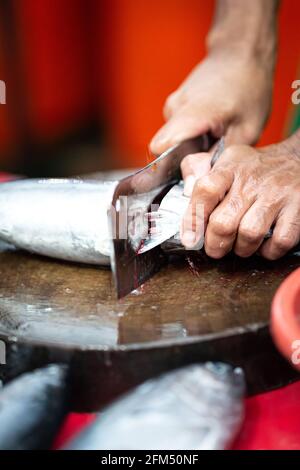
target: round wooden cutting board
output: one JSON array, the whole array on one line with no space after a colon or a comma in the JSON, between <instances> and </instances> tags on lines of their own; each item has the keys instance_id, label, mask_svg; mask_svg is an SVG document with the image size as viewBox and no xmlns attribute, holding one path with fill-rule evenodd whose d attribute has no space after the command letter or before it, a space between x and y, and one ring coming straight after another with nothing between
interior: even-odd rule
<instances>
[{"instance_id":1,"label":"round wooden cutting board","mask_svg":"<svg viewBox=\"0 0 300 470\"><path fill-rule=\"evenodd\" d=\"M116 298L110 270L101 268L66 263L30 255L1 244L0 255L0 338L5 341L7 348L7 364L0 367L3 380L8 380L26 370L30 370L50 362L66 362L70 364L73 395L73 408L77 410L95 410L122 392L154 375L185 364L210 360L224 361L244 368L248 384L248 392L253 393L284 384L295 378L295 373L275 349L269 335L268 325L270 305L274 293L283 278L300 264L298 255L290 255L276 262L268 262L257 256L244 260L231 256L221 261L210 260L202 255L187 255L170 259L170 263L141 288L118 302Z\"/></svg>"}]
</instances>

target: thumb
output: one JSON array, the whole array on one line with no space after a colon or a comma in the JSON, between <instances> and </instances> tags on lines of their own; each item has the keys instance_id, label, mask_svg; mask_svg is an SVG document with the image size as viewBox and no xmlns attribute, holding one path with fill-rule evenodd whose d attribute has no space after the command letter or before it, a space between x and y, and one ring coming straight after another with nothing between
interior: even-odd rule
<instances>
[{"instance_id":1,"label":"thumb","mask_svg":"<svg viewBox=\"0 0 300 470\"><path fill-rule=\"evenodd\" d=\"M184 194L189 198L192 194L193 190L196 180L208 174L211 168L211 153L205 152L200 153L188 155L182 160L181 165L181 169L182 177L184 181Z\"/></svg>"}]
</instances>

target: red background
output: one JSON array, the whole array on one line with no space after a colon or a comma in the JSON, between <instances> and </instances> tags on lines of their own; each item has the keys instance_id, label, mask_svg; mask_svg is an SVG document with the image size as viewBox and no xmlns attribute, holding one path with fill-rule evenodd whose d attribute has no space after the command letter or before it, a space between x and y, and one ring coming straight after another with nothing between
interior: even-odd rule
<instances>
[{"instance_id":1,"label":"red background","mask_svg":"<svg viewBox=\"0 0 300 470\"><path fill-rule=\"evenodd\" d=\"M116 155L110 166L142 166L146 157L146 147L152 136L162 123L161 111L166 96L177 87L189 71L205 54L204 40L211 21L214 5L213 0L154 0L150 1L122 0L11 0L14 10L16 39L19 52L17 59L6 45L4 30L0 28L0 79L7 81L7 105L0 107L0 166L9 166L16 147L22 146L20 124L15 110L21 107L25 130L34 141L48 143L81 127L93 116L106 122L107 138ZM246 421L241 434L234 447L241 449L300 449L300 382L280 390L248 399L246 403ZM261 140L262 144L274 142L281 139L287 129L290 109L291 83L296 79L300 53L299 27L300 5L299 0L283 0L279 20L280 40L275 85L273 114ZM94 417L73 414L68 417L55 446L59 445ZM18 73L20 90L14 87Z\"/></svg>"},{"instance_id":2,"label":"red background","mask_svg":"<svg viewBox=\"0 0 300 470\"><path fill-rule=\"evenodd\" d=\"M20 107L25 106L24 120L31 137L36 142L50 142L69 132L81 127L93 114L105 122L108 142L115 151L116 161L111 161L111 166L142 166L146 155L146 147L152 136L163 122L161 110L166 96L177 87L189 71L205 54L205 37L211 22L214 6L214 0L154 0L150 1L120 0L11 0L14 9L16 34L19 51L18 70L22 77ZM299 0L283 0L279 20L280 39L272 117L260 143L270 143L281 139L286 128L291 100L291 82L296 79L300 53L299 23L300 5ZM4 162L9 149L19 144L19 132L12 103L16 90L13 85L8 86L7 106L0 106L0 156ZM9 51L4 61L0 45L0 66L1 76L10 85L9 65L15 59Z\"/></svg>"}]
</instances>

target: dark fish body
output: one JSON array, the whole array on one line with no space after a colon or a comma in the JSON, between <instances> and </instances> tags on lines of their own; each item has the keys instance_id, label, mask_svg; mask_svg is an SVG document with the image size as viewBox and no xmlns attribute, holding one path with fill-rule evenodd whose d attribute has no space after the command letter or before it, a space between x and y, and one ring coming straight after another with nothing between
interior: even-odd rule
<instances>
[{"instance_id":1,"label":"dark fish body","mask_svg":"<svg viewBox=\"0 0 300 470\"><path fill-rule=\"evenodd\" d=\"M0 450L25 450L48 449L51 445L57 431L67 410L68 387L66 382L67 376L67 371L64 366L56 365L51 365L44 368L22 375L18 378L10 382L0 390Z\"/></svg>"},{"instance_id":2,"label":"dark fish body","mask_svg":"<svg viewBox=\"0 0 300 470\"><path fill-rule=\"evenodd\" d=\"M96 450L155 450L159 449L178 450L224 449L228 447L236 435L242 424L244 411L243 404L244 380L242 371L223 364L208 363L203 365L193 365L173 371L146 382L107 408L94 423L85 430L70 444L69 449Z\"/></svg>"}]
</instances>

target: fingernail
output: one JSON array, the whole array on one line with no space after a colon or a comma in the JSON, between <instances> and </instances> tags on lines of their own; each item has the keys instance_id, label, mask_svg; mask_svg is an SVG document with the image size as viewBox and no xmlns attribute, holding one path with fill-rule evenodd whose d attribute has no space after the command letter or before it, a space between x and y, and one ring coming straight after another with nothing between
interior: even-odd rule
<instances>
[{"instance_id":1,"label":"fingernail","mask_svg":"<svg viewBox=\"0 0 300 470\"><path fill-rule=\"evenodd\" d=\"M188 197L190 197L192 194L193 190L196 180L195 176L191 175L190 175L188 176L187 176L184 182L184 195Z\"/></svg>"},{"instance_id":2,"label":"fingernail","mask_svg":"<svg viewBox=\"0 0 300 470\"><path fill-rule=\"evenodd\" d=\"M196 242L196 233L192 231L187 231L183 233L182 241L183 245L187 247L188 248L193 248Z\"/></svg>"}]
</instances>

